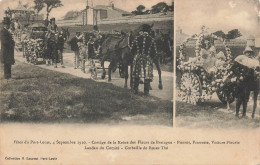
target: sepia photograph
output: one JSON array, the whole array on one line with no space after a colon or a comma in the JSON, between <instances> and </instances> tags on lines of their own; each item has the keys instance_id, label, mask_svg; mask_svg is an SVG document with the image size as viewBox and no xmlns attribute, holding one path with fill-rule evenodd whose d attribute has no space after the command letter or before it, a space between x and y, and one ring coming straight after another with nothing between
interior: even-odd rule
<instances>
[{"instance_id":1,"label":"sepia photograph","mask_svg":"<svg viewBox=\"0 0 260 165\"><path fill-rule=\"evenodd\" d=\"M186 1L178 1L175 6L176 22L176 127L201 128L232 128L236 129L247 128L260 128L260 97L259 93L260 65L260 0L205 0L201 1L195 0L188 0Z\"/></svg>"},{"instance_id":2,"label":"sepia photograph","mask_svg":"<svg viewBox=\"0 0 260 165\"><path fill-rule=\"evenodd\" d=\"M122 125L157 125L169 127L173 127L173 18L174 4L172 0L148 0L142 1L136 0L13 0L0 0L1 38L0 122L5 123L13 122L17 123L70 123L93 124Z\"/></svg>"}]
</instances>

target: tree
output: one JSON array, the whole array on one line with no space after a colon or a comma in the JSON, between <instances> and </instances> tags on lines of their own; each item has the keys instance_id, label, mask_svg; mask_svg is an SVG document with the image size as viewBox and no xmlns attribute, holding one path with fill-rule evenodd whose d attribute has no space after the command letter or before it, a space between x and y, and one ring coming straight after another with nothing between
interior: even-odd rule
<instances>
[{"instance_id":1,"label":"tree","mask_svg":"<svg viewBox=\"0 0 260 165\"><path fill-rule=\"evenodd\" d=\"M146 13L143 11L145 8L145 6L141 5L139 5L134 12L133 10L132 13L136 15L141 15Z\"/></svg>"},{"instance_id":2,"label":"tree","mask_svg":"<svg viewBox=\"0 0 260 165\"><path fill-rule=\"evenodd\" d=\"M159 3L153 6L152 7L152 13L157 13L164 12L168 11L169 7L165 2L159 2Z\"/></svg>"},{"instance_id":3,"label":"tree","mask_svg":"<svg viewBox=\"0 0 260 165\"><path fill-rule=\"evenodd\" d=\"M33 8L36 12L37 16L38 15L40 11L44 8L44 0L34 0L34 4Z\"/></svg>"},{"instance_id":4,"label":"tree","mask_svg":"<svg viewBox=\"0 0 260 165\"><path fill-rule=\"evenodd\" d=\"M48 20L49 15L53 8L57 8L63 6L63 5L60 0L44 0L44 4L46 5L46 12L47 10L46 19Z\"/></svg>"},{"instance_id":5,"label":"tree","mask_svg":"<svg viewBox=\"0 0 260 165\"><path fill-rule=\"evenodd\" d=\"M145 6L141 5L140 5L135 9L139 12L142 13L145 8Z\"/></svg>"},{"instance_id":6,"label":"tree","mask_svg":"<svg viewBox=\"0 0 260 165\"><path fill-rule=\"evenodd\" d=\"M27 3L23 5L26 9L29 9L30 3Z\"/></svg>"},{"instance_id":7,"label":"tree","mask_svg":"<svg viewBox=\"0 0 260 165\"><path fill-rule=\"evenodd\" d=\"M172 2L172 6L171 4L168 9L169 9L169 11L173 12L174 10L174 2Z\"/></svg>"}]
</instances>

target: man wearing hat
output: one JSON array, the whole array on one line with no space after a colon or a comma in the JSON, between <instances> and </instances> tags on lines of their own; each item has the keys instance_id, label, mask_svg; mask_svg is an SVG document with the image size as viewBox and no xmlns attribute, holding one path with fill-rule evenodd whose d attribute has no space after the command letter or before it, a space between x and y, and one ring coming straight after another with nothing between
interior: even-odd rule
<instances>
[{"instance_id":1,"label":"man wearing hat","mask_svg":"<svg viewBox=\"0 0 260 165\"><path fill-rule=\"evenodd\" d=\"M102 34L101 36L100 33L99 29L97 25L94 25L93 29L93 33L95 37L96 40L98 40L102 38Z\"/></svg>"},{"instance_id":2,"label":"man wearing hat","mask_svg":"<svg viewBox=\"0 0 260 165\"><path fill-rule=\"evenodd\" d=\"M57 40L58 28L56 24L55 23L55 18L51 18L50 21L50 23L47 28L48 28L47 39L47 46L49 57L49 59L53 59L52 60L55 64L55 66L53 67L57 68L58 56L57 48L56 46Z\"/></svg>"},{"instance_id":3,"label":"man wearing hat","mask_svg":"<svg viewBox=\"0 0 260 165\"><path fill-rule=\"evenodd\" d=\"M5 64L4 65L4 78L7 79L11 78L11 64L12 66L15 62L14 55L14 47L15 43L12 37L12 35L9 31L10 25L11 22L9 17L4 17L3 24L4 26L1 31L1 63Z\"/></svg>"},{"instance_id":4,"label":"man wearing hat","mask_svg":"<svg viewBox=\"0 0 260 165\"><path fill-rule=\"evenodd\" d=\"M244 55L240 55L238 56L234 59L234 63L231 69L232 73L231 76L231 82L235 82L236 84L236 117L240 116L239 115L239 111L241 104L243 107L242 117L246 117L247 104L248 104L250 93L251 90L254 85L254 66L256 66L255 62L254 51L248 46L247 46L244 51Z\"/></svg>"}]
</instances>

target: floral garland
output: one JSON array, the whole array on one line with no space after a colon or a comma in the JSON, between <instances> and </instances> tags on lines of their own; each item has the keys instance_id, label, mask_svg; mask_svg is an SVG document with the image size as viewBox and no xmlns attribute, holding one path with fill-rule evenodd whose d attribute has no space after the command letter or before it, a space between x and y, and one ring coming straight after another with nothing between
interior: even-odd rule
<instances>
[{"instance_id":1,"label":"floral garland","mask_svg":"<svg viewBox=\"0 0 260 165\"><path fill-rule=\"evenodd\" d=\"M195 34L185 40L180 46L179 54L180 54L179 58L177 60L180 64L176 67L179 69L184 73L194 73L198 75L201 82L202 91L200 95L196 93L196 100L201 100L203 103L205 100L209 100L212 98L212 94L218 90L219 90L224 86L224 82L223 78L232 74L232 71L230 71L232 60L231 50L230 49L227 45L225 40L224 39L213 34L208 34L204 32L206 31L202 31L199 35ZM190 60L186 62L184 62L185 58L186 58L184 52L183 52L186 45L189 40L196 38L198 38L197 39L195 47L195 54L197 59L201 58L200 52L201 50L202 42L205 37L210 37L210 38L222 41L225 46L226 54L227 66L225 67L216 68L217 70L216 69L215 75L212 75L205 70L202 66L195 61ZM187 97L185 98L183 99L187 101ZM181 95L183 95L183 92L180 92ZM198 90L198 87L194 89ZM186 89L180 89L184 91ZM196 82L194 83L198 83L200 82ZM220 92L222 95L221 90Z\"/></svg>"},{"instance_id":2,"label":"floral garland","mask_svg":"<svg viewBox=\"0 0 260 165\"><path fill-rule=\"evenodd\" d=\"M134 69L132 70L138 70L134 72L135 76L142 77L144 73L141 72L143 71L141 66L145 65L144 64L144 61L148 62L147 63L145 66L145 68L148 72L148 76L144 78L151 79L152 79L153 65L152 60L150 55L151 55L152 46L154 46L155 54L157 54L157 48L156 44L154 40L147 32L144 32L140 31L138 37L137 35L134 41L130 47L131 47L132 50L135 45L136 47L136 53L134 57L134 65L133 63ZM147 38L150 38L151 40L151 44L150 44L146 55L145 50L146 46ZM141 49L138 42L138 38L140 37L144 37L143 38L142 48ZM137 61L139 62L137 66Z\"/></svg>"}]
</instances>

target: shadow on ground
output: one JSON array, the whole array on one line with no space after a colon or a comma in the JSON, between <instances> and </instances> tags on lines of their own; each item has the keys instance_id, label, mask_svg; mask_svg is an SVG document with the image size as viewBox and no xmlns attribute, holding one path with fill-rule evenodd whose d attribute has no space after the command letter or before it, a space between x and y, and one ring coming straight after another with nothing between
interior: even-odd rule
<instances>
[{"instance_id":1,"label":"shadow on ground","mask_svg":"<svg viewBox=\"0 0 260 165\"><path fill-rule=\"evenodd\" d=\"M158 125L163 125L172 126L173 114L173 106L171 101L165 101L151 96L135 95L128 89L120 88L108 83L98 82L88 79L79 78L71 75L43 69L38 67L18 62L13 68L13 78L6 82L1 76L0 112L1 118L1 122L54 122L77 123L127 124Z\"/></svg>"},{"instance_id":2,"label":"shadow on ground","mask_svg":"<svg viewBox=\"0 0 260 165\"><path fill-rule=\"evenodd\" d=\"M231 110L227 110L225 105L224 105L220 102L209 101L198 105L193 105L182 102L177 101L176 104L176 127L200 128L234 128L238 129L243 128L259 128L260 126L260 119L258 118L253 119L249 117L246 119L239 119L235 117L234 112L234 106Z\"/></svg>"}]
</instances>

